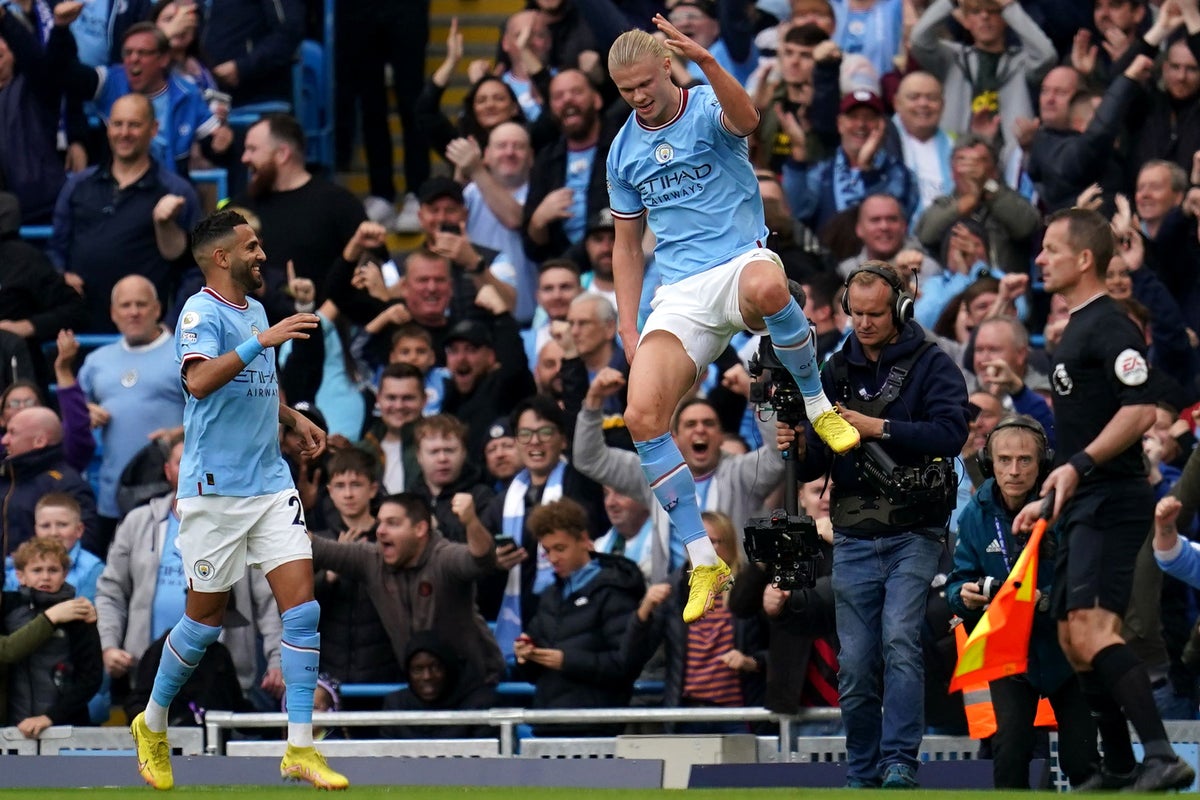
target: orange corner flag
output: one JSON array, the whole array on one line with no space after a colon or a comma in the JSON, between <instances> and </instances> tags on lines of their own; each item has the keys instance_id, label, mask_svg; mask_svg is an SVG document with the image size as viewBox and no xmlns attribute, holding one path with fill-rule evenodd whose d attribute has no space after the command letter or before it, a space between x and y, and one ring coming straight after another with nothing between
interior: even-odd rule
<instances>
[{"instance_id":1,"label":"orange corner flag","mask_svg":"<svg viewBox=\"0 0 1200 800\"><path fill-rule=\"evenodd\" d=\"M999 678L1024 673L1028 664L1028 646L1036 604L1038 554L1041 541L1047 527L1046 514L1035 523L1030 538L1007 579L992 601L962 648L948 690L952 692Z\"/></svg>"}]
</instances>

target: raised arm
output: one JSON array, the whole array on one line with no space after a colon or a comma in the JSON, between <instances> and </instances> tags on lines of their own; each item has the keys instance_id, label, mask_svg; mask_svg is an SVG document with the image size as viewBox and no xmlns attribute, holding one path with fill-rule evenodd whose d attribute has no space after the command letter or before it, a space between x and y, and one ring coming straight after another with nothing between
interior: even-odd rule
<instances>
[{"instance_id":1,"label":"raised arm","mask_svg":"<svg viewBox=\"0 0 1200 800\"><path fill-rule=\"evenodd\" d=\"M665 46L673 53L686 57L701 68L721 105L725 127L733 134L744 137L754 132L758 127L759 113L744 87L718 63L711 53L681 32L659 13L654 18L654 23L666 36Z\"/></svg>"}]
</instances>

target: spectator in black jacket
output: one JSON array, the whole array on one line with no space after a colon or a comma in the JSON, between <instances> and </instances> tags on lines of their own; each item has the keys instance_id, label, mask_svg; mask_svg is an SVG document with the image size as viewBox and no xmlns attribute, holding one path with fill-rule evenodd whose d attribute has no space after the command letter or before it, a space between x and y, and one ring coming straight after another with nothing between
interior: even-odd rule
<instances>
[{"instance_id":1,"label":"spectator in black jacket","mask_svg":"<svg viewBox=\"0 0 1200 800\"><path fill-rule=\"evenodd\" d=\"M22 342L5 342L6 336L0 336L5 366L9 365L16 349L27 347L29 356L22 358L22 363L44 364L40 346L54 340L60 330L86 330L88 326L88 308L82 296L71 288L42 251L19 237L22 212L16 196L7 192L0 192L0 330L19 338ZM9 378L34 378L32 374L20 374Z\"/></svg>"},{"instance_id":2,"label":"spectator in black jacket","mask_svg":"<svg viewBox=\"0 0 1200 800\"><path fill-rule=\"evenodd\" d=\"M1190 169L1193 153L1200 149L1200 77L1196 65L1200 58L1200 11L1195 0L1184 0L1176 4L1182 15L1159 14L1154 24L1123 58L1128 59L1138 55L1157 56L1161 42L1168 42L1181 25L1186 28L1186 37L1174 40L1167 49L1166 59L1162 66L1162 88L1150 87L1146 106L1135 108L1131 114L1132 170L1139 170L1148 160L1161 159L1173 161L1185 170Z\"/></svg>"},{"instance_id":3,"label":"spectator in black jacket","mask_svg":"<svg viewBox=\"0 0 1200 800\"><path fill-rule=\"evenodd\" d=\"M201 50L206 53L214 76L222 89L232 95L234 106L267 101L293 102L292 65L304 31L304 3L300 0L261 0L254 2L239 0L214 0L202 4L204 18L201 27Z\"/></svg>"},{"instance_id":4,"label":"spectator in black jacket","mask_svg":"<svg viewBox=\"0 0 1200 800\"><path fill-rule=\"evenodd\" d=\"M66 492L79 502L85 531L82 541L85 548L98 555L106 552L108 543L99 540L95 498L92 488L78 472L64 461L62 446L62 424L52 410L43 406L22 409L9 420L7 430L0 442L8 455L0 465L0 495L6 498L3 509L3 545L0 552L10 554L23 542L34 537L34 511L37 501L48 492Z\"/></svg>"},{"instance_id":5,"label":"spectator in black jacket","mask_svg":"<svg viewBox=\"0 0 1200 800\"><path fill-rule=\"evenodd\" d=\"M385 711L433 711L487 709L495 705L495 688L484 681L475 666L464 660L450 643L444 641L433 631L420 631L412 634L406 647L402 675L408 682L408 688L387 695L382 703ZM489 725L458 724L429 726L409 725L382 726L380 736L389 739L444 739L487 738L495 734Z\"/></svg>"},{"instance_id":6,"label":"spectator in black jacket","mask_svg":"<svg viewBox=\"0 0 1200 800\"><path fill-rule=\"evenodd\" d=\"M56 150L56 137L60 112L61 89L56 79L57 73L47 68L41 44L36 36L15 16L0 9L0 147L0 187L14 193L20 199L24 225L49 223L59 189L65 180L63 158Z\"/></svg>"},{"instance_id":7,"label":"spectator in black jacket","mask_svg":"<svg viewBox=\"0 0 1200 800\"><path fill-rule=\"evenodd\" d=\"M28 738L37 738L42 731L53 725L89 725L88 702L100 687L104 673L98 629L95 622L75 621L61 626L65 636L54 636L24 660L10 668L7 723L16 726ZM75 588L65 583L70 557L63 545L55 539L43 537L25 542L13 556L20 591L4 594L4 633L15 632L51 607L75 596Z\"/></svg>"},{"instance_id":8,"label":"spectator in black jacket","mask_svg":"<svg viewBox=\"0 0 1200 800\"><path fill-rule=\"evenodd\" d=\"M478 465L467 461L467 454L474 451L468 450L467 440L468 428L459 418L444 413L420 418L413 424L413 434L420 473L411 477L410 491L424 499L430 506L442 535L451 541L466 543L466 529L452 508L455 495L468 492L473 498L476 509L485 509L495 495L494 490L483 482L482 472Z\"/></svg>"},{"instance_id":9,"label":"spectator in black jacket","mask_svg":"<svg viewBox=\"0 0 1200 800\"><path fill-rule=\"evenodd\" d=\"M662 705L668 707L740 707L762 705L768 661L766 620L761 613L735 618L724 594L718 595L713 608L700 620L687 626L682 620L682 611L687 599L687 570L676 570L667 582L651 585L626 629L623 648L632 668L642 669L661 644L665 643L665 682ZM709 538L721 559L731 565L739 565L738 534L727 515L706 511L702 516ZM749 731L745 723L692 723L676 726L676 730L694 733L732 733Z\"/></svg>"},{"instance_id":10,"label":"spectator in black jacket","mask_svg":"<svg viewBox=\"0 0 1200 800\"><path fill-rule=\"evenodd\" d=\"M533 708L600 708L628 706L640 665L627 662L621 655L622 636L645 591L644 579L637 566L626 558L592 552L585 508L565 497L537 508L530 513L529 527L553 570L553 580L541 593L536 614L513 643L519 674L536 685ZM556 726L534 731L540 735L596 734L602 726L592 725Z\"/></svg>"},{"instance_id":11,"label":"spectator in black jacket","mask_svg":"<svg viewBox=\"0 0 1200 800\"><path fill-rule=\"evenodd\" d=\"M531 174L523 221L525 251L528 257L536 262L563 255L571 245L580 243L586 234L586 223L591 215L608 206L605 166L608 148L625 117L614 123L602 114L603 102L600 94L584 73L576 69L568 69L557 74L551 81L548 108L549 114L559 125L562 134L558 140L539 150Z\"/></svg>"},{"instance_id":12,"label":"spectator in black jacket","mask_svg":"<svg viewBox=\"0 0 1200 800\"><path fill-rule=\"evenodd\" d=\"M1049 212L1074 205L1078 195L1094 181L1109 195L1123 187L1125 177L1114 146L1129 109L1140 93L1141 86L1150 76L1152 61L1144 55L1132 60L1121 75L1115 79L1097 106L1089 93L1079 94L1070 102L1067 113L1068 127L1057 127L1043 120L1029 147L1027 169L1029 176L1037 185L1042 203ZM1061 67L1046 76L1040 102L1045 115L1047 103L1057 102L1046 85L1063 78L1070 68Z\"/></svg>"},{"instance_id":13,"label":"spectator in black jacket","mask_svg":"<svg viewBox=\"0 0 1200 800\"><path fill-rule=\"evenodd\" d=\"M446 364L451 376L447 382L441 410L464 421L468 428L466 440L469 453L481 452L486 441L487 426L497 417L511 412L519 402L536 391L524 354L523 343L516 323L498 294L485 287L480 292L480 301L490 302L489 308L494 314L490 328L481 321L463 319L451 328L445 339Z\"/></svg>"},{"instance_id":14,"label":"spectator in black jacket","mask_svg":"<svg viewBox=\"0 0 1200 800\"><path fill-rule=\"evenodd\" d=\"M601 537L610 525L603 504L603 491L601 486L578 471L564 456L569 441L566 416L555 400L547 395L536 395L521 401L510 417L511 432L515 435L522 468L509 482L503 494L498 494L480 516L482 525L494 534L512 537L512 543L497 545L497 559L500 570L496 583L481 591L481 608L486 618L497 619L496 639L506 657L511 656L514 637L529 623L536 609L540 592L552 579L545 559L537 557L536 539L528 523L533 509L563 497L571 498L585 508L588 532L593 539ZM501 587L504 587L504 599L498 608ZM518 570L515 578L509 573Z\"/></svg>"}]
</instances>

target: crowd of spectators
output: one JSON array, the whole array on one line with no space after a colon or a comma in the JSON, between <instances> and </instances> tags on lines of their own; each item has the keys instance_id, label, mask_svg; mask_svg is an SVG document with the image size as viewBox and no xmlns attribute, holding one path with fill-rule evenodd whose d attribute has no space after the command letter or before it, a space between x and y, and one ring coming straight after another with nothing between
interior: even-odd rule
<instances>
[{"instance_id":1,"label":"crowd of spectators","mask_svg":"<svg viewBox=\"0 0 1200 800\"><path fill-rule=\"evenodd\" d=\"M135 714L163 636L184 608L174 503L184 402L172 341L190 325L177 309L202 283L186 243L203 204L188 173L214 164L230 170L231 201L259 231L267 255L261 299L273 321L300 310L320 315L321 333L286 346L278 380L284 399L330 433L329 454L313 462L280 432L313 539L327 684L407 683L389 698L337 698L338 708L444 709L488 707L501 680L531 681L537 708L627 705L637 676L665 679L664 703L700 706L761 704L781 712L838 704L834 602L828 573L805 591L783 592L741 551L741 527L782 501L784 468L771 417L749 404L755 336L739 334L674 413L671 432L693 477L713 542L741 572L733 594L692 628L677 619L686 553L644 479L622 420L628 365L620 342L604 158L629 111L606 76L606 49L625 27L648 28L657 10L744 83L762 118L749 141L774 250L804 295L822 361L848 338L844 280L867 261L892 263L915 298L915 318L960 369L974 414L958 465L959 497L941 570L949 571L959 523L976 489L993 490L977 459L1002 416L1023 413L1054 448L1054 352L1071 309L1043 292L1037 264L1047 214L1073 205L1101 211L1117 243L1104 283L1145 337L1159 414L1143 448L1158 498L1187 485L1200 405L1200 1L1188 0L678 0L533 0L495 33L496 57L467 64L470 86L459 109L442 100L465 55L460 19L430 44L427 4L337 3L337 170L349 167L359 111L371 195L357 198L306 158L306 137L296 118L263 103L291 103L290 65L306 24L303 3L12 1L0 9L0 414L3 427L4 635L9 721L34 736L49 724L77 721L123 706ZM279 619L261 574L239 584L223 649L210 650L181 723L212 709L279 706ZM1154 569L1138 569L1130 625L1165 717L1194 718L1199 707L1193 590ZM925 646L927 699L944 695L950 610L978 610L934 581ZM389 67L404 138L403 172L393 165L384 67ZM931 729L965 731L961 705L928 699ZM820 480L802 488L802 507L829 533L828 493ZM645 319L658 281L648 236L646 290L635 315ZM116 332L116 341L78 358L80 333ZM676 57L671 75L686 92L704 73ZM21 224L51 224L48 243L21 241ZM431 729L399 725L369 734L425 737ZM68 633L51 641L39 614ZM445 58L426 76L424 53Z\"/></svg>"}]
</instances>

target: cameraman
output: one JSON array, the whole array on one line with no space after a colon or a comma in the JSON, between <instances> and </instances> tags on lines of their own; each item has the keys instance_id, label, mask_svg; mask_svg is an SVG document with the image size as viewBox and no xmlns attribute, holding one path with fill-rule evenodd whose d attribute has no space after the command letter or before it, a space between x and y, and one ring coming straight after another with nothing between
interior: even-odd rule
<instances>
[{"instance_id":1,"label":"cameraman","mask_svg":"<svg viewBox=\"0 0 1200 800\"><path fill-rule=\"evenodd\" d=\"M977 457L981 472L986 478L960 515L953 570L948 579L946 596L951 608L973 627L1013 568L1029 536L1011 534L1013 516L1036 496L1051 458L1043 426L1027 415L1012 415L1001 420L987 438ZM996 732L992 739L994 788L1029 789L1029 766L1034 750L1034 722L1040 696L1048 696L1059 725L1059 764L1075 789L1094 773L1099 762L1096 725L1077 679L1058 644L1057 623L1039 604L1031 635L1027 673L993 680L989 689L996 718ZM1037 580L1041 597L1047 600L1054 569L1053 540L1048 536L1043 542Z\"/></svg>"},{"instance_id":2,"label":"cameraman","mask_svg":"<svg viewBox=\"0 0 1200 800\"><path fill-rule=\"evenodd\" d=\"M826 392L840 400L841 415L857 429L866 446L838 458L807 428L805 450L798 464L799 477L806 481L831 472L834 485L831 514L834 528L833 586L840 648L839 694L847 736L848 788L915 787L918 752L924 730L924 667L921 640L928 591L945 548L946 524L955 499L952 460L960 452L968 433L967 391L961 374L951 358L926 339L925 331L911 317L913 299L898 271L886 262L867 261L847 277L843 304L852 321L853 334L825 366L822 376ZM924 492L901 494L898 506L888 503L863 471L868 451L880 448L902 468L919 468L941 491L936 503Z\"/></svg>"}]
</instances>

